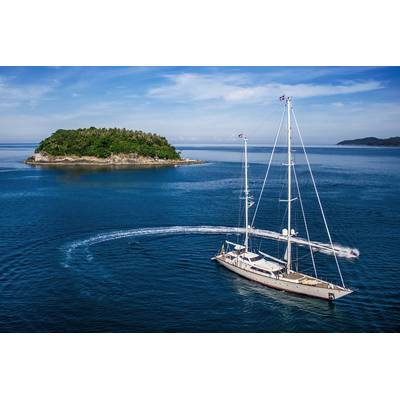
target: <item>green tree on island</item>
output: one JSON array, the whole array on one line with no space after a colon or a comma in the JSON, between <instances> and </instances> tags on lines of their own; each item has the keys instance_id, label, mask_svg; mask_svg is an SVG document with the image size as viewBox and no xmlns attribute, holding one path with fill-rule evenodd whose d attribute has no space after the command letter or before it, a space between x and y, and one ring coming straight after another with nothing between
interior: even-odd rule
<instances>
[{"instance_id":1,"label":"green tree on island","mask_svg":"<svg viewBox=\"0 0 400 400\"><path fill-rule=\"evenodd\" d=\"M72 130L59 129L49 137L43 140L35 150L36 153L40 152L55 156L73 155L80 156L92 156L102 158L106 158L114 154L126 154L133 153L139 156L163 159L176 160L181 158L175 147L168 143L166 138L155 134L118 128L101 128L92 127Z\"/></svg>"}]
</instances>

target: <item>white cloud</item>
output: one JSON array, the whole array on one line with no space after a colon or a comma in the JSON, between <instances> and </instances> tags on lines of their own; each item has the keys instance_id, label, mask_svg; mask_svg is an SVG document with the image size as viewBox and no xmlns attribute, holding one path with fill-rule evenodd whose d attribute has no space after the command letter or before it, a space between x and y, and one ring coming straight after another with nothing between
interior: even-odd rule
<instances>
[{"instance_id":1,"label":"white cloud","mask_svg":"<svg viewBox=\"0 0 400 400\"><path fill-rule=\"evenodd\" d=\"M384 87L382 83L378 81L372 80L362 82L350 81L335 85L331 84L313 84L309 83L295 84L269 83L260 85L250 83L250 79L243 75L233 76L225 75L211 75L189 74L184 73L176 75L169 75L165 78L169 79L167 84L154 87L147 92L150 97L180 101L222 100L226 102L239 103L251 103L275 101L280 95L285 94L293 96L297 98L306 98L318 96L325 96L347 94L365 92L380 89Z\"/></svg>"},{"instance_id":2,"label":"white cloud","mask_svg":"<svg viewBox=\"0 0 400 400\"><path fill-rule=\"evenodd\" d=\"M32 106L36 105L38 101L53 90L57 83L53 81L47 84L34 84L36 85L28 84L20 85L14 84L12 78L5 78L0 76L0 107L16 107L22 104L28 104Z\"/></svg>"},{"instance_id":3,"label":"white cloud","mask_svg":"<svg viewBox=\"0 0 400 400\"><path fill-rule=\"evenodd\" d=\"M272 144L282 114L279 105L263 108L262 113L255 115L251 113L238 111L238 107L219 110L204 110L204 107L176 112L168 110L157 110L151 107L140 109L120 109L118 105L105 102L88 106L70 113L54 113L14 114L0 115L0 141L6 142L27 141L39 141L58 128L75 128L94 125L110 127L115 126L144 130L164 135L173 143L235 143L233 137L238 132L246 132L252 144ZM341 140L369 136L386 137L398 135L398 125L400 118L400 105L392 102L379 103L347 102L345 107L327 107L321 104L311 106L299 105L296 114L306 144L332 144Z\"/></svg>"}]
</instances>

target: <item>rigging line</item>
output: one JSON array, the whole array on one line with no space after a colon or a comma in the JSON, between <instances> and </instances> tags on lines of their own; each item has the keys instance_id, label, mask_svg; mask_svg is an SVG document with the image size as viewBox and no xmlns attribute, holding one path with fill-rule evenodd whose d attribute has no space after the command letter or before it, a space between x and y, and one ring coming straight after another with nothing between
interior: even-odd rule
<instances>
[{"instance_id":1,"label":"rigging line","mask_svg":"<svg viewBox=\"0 0 400 400\"><path fill-rule=\"evenodd\" d=\"M284 222L286 219L287 214L288 210L288 206L286 202L285 211L282 218L280 225L279 233L280 232L282 232L284 224ZM278 253L279 251L279 247L280 241L278 241Z\"/></svg>"},{"instance_id":2,"label":"rigging line","mask_svg":"<svg viewBox=\"0 0 400 400\"><path fill-rule=\"evenodd\" d=\"M254 222L258 211L259 206L265 186L269 172L273 157L280 132L283 123L285 112L286 114L286 105L285 108L282 114L281 120L280 122L278 131L275 137L273 148L270 157L265 177L264 178L261 190L253 216L251 224L252 228L254 226Z\"/></svg>"},{"instance_id":3,"label":"rigging line","mask_svg":"<svg viewBox=\"0 0 400 400\"><path fill-rule=\"evenodd\" d=\"M241 167L241 172L240 181L241 183L239 195L239 199L238 218L238 229L241 225L242 215L243 214L242 205L242 201L243 181L243 176L244 168L243 161L243 157L244 149L241 153L241 159L240 163ZM237 242L239 239L239 233L235 236L237 236Z\"/></svg>"},{"instance_id":4,"label":"rigging line","mask_svg":"<svg viewBox=\"0 0 400 400\"><path fill-rule=\"evenodd\" d=\"M278 197L278 221L281 214L281 198L283 190L285 186L285 183L287 179L287 171L285 168L283 173L281 169L280 177L279 178L281 182L281 186L280 191ZM283 203L286 204L285 207L283 216L281 220L280 225L279 232L282 232L284 222L286 218L288 209L288 204L287 202ZM278 256L280 249L280 244L278 240L277 252L278 250ZM284 175L284 179L282 179L283 174Z\"/></svg>"},{"instance_id":5,"label":"rigging line","mask_svg":"<svg viewBox=\"0 0 400 400\"><path fill-rule=\"evenodd\" d=\"M315 277L318 278L316 267L315 263L314 256L311 245L310 237L308 227L306 220L302 199L299 186L296 171L293 163L293 169L298 195L302 214L305 227L306 231L307 239L309 243L309 245L310 253L314 270L315 274Z\"/></svg>"},{"instance_id":6,"label":"rigging line","mask_svg":"<svg viewBox=\"0 0 400 400\"><path fill-rule=\"evenodd\" d=\"M338 260L334 248L331 236L323 209L319 194L317 189L316 184L314 177L307 154L302 137L297 121L297 120L294 112L292 108L292 112L301 143L310 174L318 202L320 208L324 223L328 236L335 260L335 261L343 287L345 287L344 281L342 275Z\"/></svg>"}]
</instances>

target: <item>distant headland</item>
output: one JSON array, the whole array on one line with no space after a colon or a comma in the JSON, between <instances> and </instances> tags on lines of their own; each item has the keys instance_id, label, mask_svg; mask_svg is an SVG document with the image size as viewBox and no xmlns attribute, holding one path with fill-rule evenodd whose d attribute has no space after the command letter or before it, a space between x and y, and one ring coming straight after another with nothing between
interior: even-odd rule
<instances>
[{"instance_id":1,"label":"distant headland","mask_svg":"<svg viewBox=\"0 0 400 400\"><path fill-rule=\"evenodd\" d=\"M382 146L399 147L400 145L400 137L392 137L384 139L382 139L374 137L368 137L364 138L351 140L345 140L338 143L336 144L339 145L349 145L370 146Z\"/></svg>"},{"instance_id":2,"label":"distant headland","mask_svg":"<svg viewBox=\"0 0 400 400\"><path fill-rule=\"evenodd\" d=\"M91 127L72 130L59 129L41 142L35 150L34 154L25 161L27 164L38 165L99 165L103 166L128 165L160 166L169 165L181 165L202 163L201 161L182 158L179 152L168 142L166 138L155 134L117 128L101 128Z\"/></svg>"}]
</instances>

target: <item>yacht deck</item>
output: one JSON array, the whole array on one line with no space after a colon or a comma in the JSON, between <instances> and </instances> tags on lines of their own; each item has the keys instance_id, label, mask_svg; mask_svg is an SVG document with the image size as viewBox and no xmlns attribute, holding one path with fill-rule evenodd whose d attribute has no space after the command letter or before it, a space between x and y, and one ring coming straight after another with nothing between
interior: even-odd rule
<instances>
[{"instance_id":1,"label":"yacht deck","mask_svg":"<svg viewBox=\"0 0 400 400\"><path fill-rule=\"evenodd\" d=\"M283 266L277 263L261 257L257 253L248 252L240 254L240 255L234 252L229 252L223 255L224 259L233 261L239 257L251 266L251 268L265 273L272 272L276 273L277 279L283 279L295 283L303 285L326 289L344 289L339 286L302 273L293 271L289 273L282 272Z\"/></svg>"},{"instance_id":2,"label":"yacht deck","mask_svg":"<svg viewBox=\"0 0 400 400\"><path fill-rule=\"evenodd\" d=\"M339 288L338 286L307 275L297 272L292 272L290 273L284 273L280 276L283 278L295 281L302 284L307 285L313 286L321 288Z\"/></svg>"}]
</instances>

